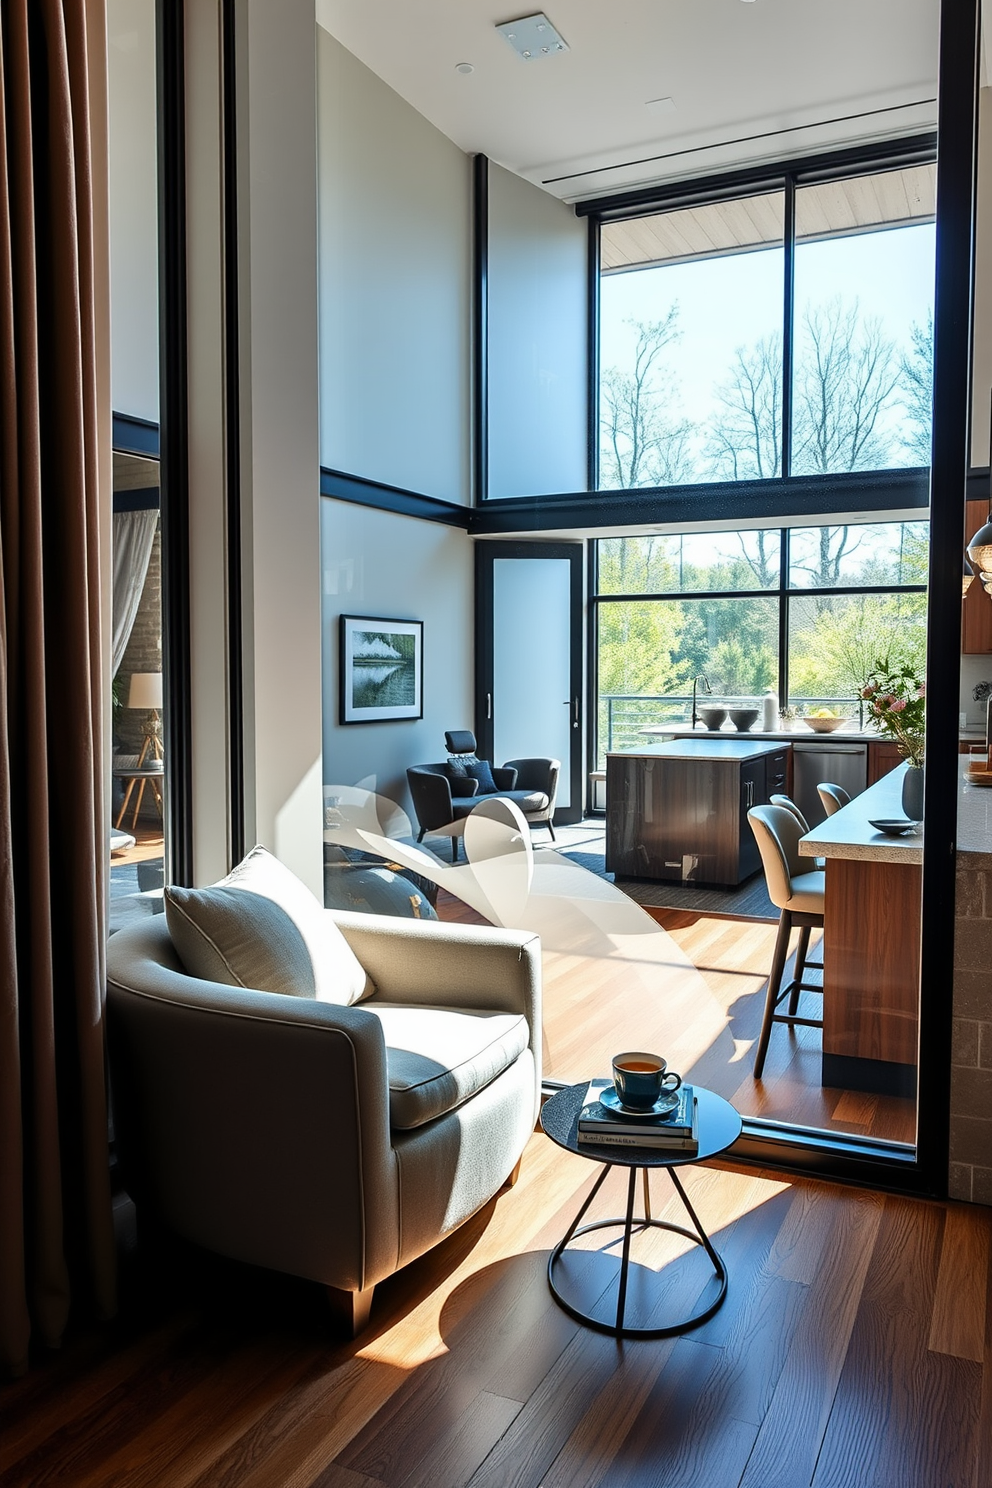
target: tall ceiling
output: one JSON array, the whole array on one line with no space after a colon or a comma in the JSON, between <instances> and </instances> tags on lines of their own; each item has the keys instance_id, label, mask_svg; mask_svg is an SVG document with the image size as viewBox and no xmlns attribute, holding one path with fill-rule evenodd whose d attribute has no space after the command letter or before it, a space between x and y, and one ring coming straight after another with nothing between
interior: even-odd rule
<instances>
[{"instance_id":1,"label":"tall ceiling","mask_svg":"<svg viewBox=\"0 0 992 1488\"><path fill-rule=\"evenodd\" d=\"M545 13L569 46L564 53L524 62L494 27L538 9L512 0L316 0L318 22L465 152L479 152L568 202L642 184L927 129L935 125L939 0L546 0Z\"/></svg>"}]
</instances>

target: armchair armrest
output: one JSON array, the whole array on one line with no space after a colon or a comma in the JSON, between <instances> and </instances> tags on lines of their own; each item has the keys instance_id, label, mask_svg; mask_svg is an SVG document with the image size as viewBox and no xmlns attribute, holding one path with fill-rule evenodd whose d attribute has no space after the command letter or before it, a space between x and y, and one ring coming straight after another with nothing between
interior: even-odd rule
<instances>
[{"instance_id":1,"label":"armchair armrest","mask_svg":"<svg viewBox=\"0 0 992 1488\"><path fill-rule=\"evenodd\" d=\"M416 766L407 768L407 779L416 814L421 828L430 831L449 825L454 817L449 778L438 767L426 766Z\"/></svg>"},{"instance_id":2,"label":"armchair armrest","mask_svg":"<svg viewBox=\"0 0 992 1488\"><path fill-rule=\"evenodd\" d=\"M516 787L517 771L514 767L504 766L502 767L494 767L492 771L494 782L499 790L511 790Z\"/></svg>"},{"instance_id":3,"label":"armchair armrest","mask_svg":"<svg viewBox=\"0 0 992 1488\"><path fill-rule=\"evenodd\" d=\"M376 986L378 997L385 1001L441 1006L472 1007L526 1015L530 1028L530 1044L540 1071L542 1027L540 939L532 932L424 921L328 910Z\"/></svg>"}]
</instances>

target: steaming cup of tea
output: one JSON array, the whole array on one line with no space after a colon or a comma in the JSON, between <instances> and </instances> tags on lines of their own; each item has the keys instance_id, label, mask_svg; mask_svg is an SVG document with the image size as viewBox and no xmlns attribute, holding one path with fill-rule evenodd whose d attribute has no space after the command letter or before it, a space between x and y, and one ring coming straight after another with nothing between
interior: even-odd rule
<instances>
[{"instance_id":1,"label":"steaming cup of tea","mask_svg":"<svg viewBox=\"0 0 992 1488\"><path fill-rule=\"evenodd\" d=\"M614 1057L612 1063L614 1084L617 1096L622 1105L632 1110L647 1111L656 1103L663 1093L677 1090L682 1084L681 1076L667 1067L667 1060L649 1052L625 1052Z\"/></svg>"}]
</instances>

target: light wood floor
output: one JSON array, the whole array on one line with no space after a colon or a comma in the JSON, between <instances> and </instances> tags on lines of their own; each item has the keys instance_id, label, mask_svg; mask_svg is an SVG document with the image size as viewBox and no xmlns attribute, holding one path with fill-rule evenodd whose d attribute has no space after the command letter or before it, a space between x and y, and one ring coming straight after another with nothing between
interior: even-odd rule
<instances>
[{"instance_id":1,"label":"light wood floor","mask_svg":"<svg viewBox=\"0 0 992 1488\"><path fill-rule=\"evenodd\" d=\"M987 1488L992 1479L992 1330L988 1287L992 1212L714 1166L684 1170L687 1188L728 1267L731 1282L723 1310L696 1332L667 1340L618 1343L575 1322L554 1304L546 1284L546 1259L594 1177L595 1167L534 1134L516 1188L504 1192L444 1245L377 1289L369 1332L355 1343L336 1343L328 1330L320 1289L170 1248L145 1259L129 1278L127 1315L114 1327L77 1335L23 1380L0 1388L0 1481L8 1488L416 1488L952 1488ZM657 1245L639 1258L640 1276L671 1304L680 1284L653 1272L667 1257ZM660 1172L653 1179L657 1213L670 1189ZM600 1196L605 1214L619 1212L616 1187Z\"/></svg>"},{"instance_id":2,"label":"light wood floor","mask_svg":"<svg viewBox=\"0 0 992 1488\"><path fill-rule=\"evenodd\" d=\"M908 1143L915 1142L915 1102L823 1087L820 1083L820 1033L817 1029L773 1027L762 1081L754 1081L752 1070L777 926L762 921L739 921L679 911L655 910L653 915L701 974L710 996L667 997L665 974L623 963L544 953L544 1075L570 1084L609 1072L611 1058L621 1047L650 1049L665 1055L683 1075L724 1095L743 1113L798 1125ZM478 923L479 915L442 890L437 905L440 918ZM803 993L803 1010L819 1017L820 997ZM818 961L818 932L813 933L811 955ZM806 980L819 980L822 973L812 971Z\"/></svg>"}]
</instances>

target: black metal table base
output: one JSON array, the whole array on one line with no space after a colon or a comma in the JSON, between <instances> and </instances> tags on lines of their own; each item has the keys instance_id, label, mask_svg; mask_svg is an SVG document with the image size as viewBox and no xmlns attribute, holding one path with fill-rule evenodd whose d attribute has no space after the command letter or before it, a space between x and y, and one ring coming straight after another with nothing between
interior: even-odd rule
<instances>
[{"instance_id":1,"label":"black metal table base","mask_svg":"<svg viewBox=\"0 0 992 1488\"><path fill-rule=\"evenodd\" d=\"M581 1222L614 1164L606 1164L566 1234L552 1252L548 1264L548 1282L553 1295L560 1306L574 1318L598 1330L616 1337L633 1338L659 1338L682 1333L700 1325L712 1317L723 1303L727 1290L727 1273L722 1259L709 1240L674 1169L666 1169L695 1228L695 1232L670 1222L654 1219L651 1214L648 1168L630 1167L626 1216L622 1219L609 1219L581 1226ZM717 1296L698 1311L677 1322L655 1327L626 1327L625 1322L632 1231L636 1228L658 1228L680 1235L705 1249L713 1267L718 1286ZM624 1228L616 1316L614 1323L602 1321L570 1301L555 1282L555 1266L572 1240L578 1236L619 1226ZM640 1219L633 1216L637 1171L643 1172L644 1216Z\"/></svg>"}]
</instances>

